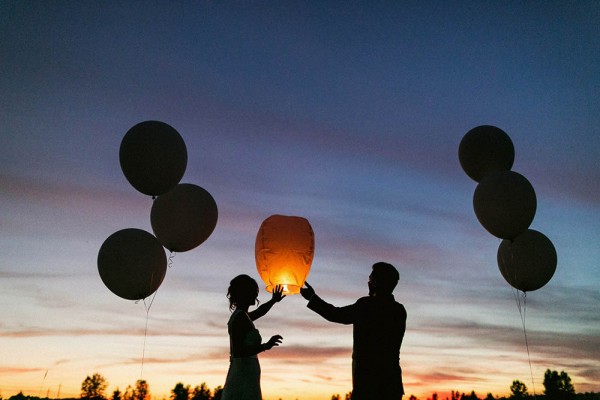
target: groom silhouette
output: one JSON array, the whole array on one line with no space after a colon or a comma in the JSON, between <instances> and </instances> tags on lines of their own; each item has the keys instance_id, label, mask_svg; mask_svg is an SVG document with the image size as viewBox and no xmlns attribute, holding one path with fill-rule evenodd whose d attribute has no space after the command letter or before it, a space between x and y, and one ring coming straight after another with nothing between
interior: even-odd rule
<instances>
[{"instance_id":1,"label":"groom silhouette","mask_svg":"<svg viewBox=\"0 0 600 400\"><path fill-rule=\"evenodd\" d=\"M399 363L400 349L405 331L407 314L403 305L395 301L392 293L399 280L399 273L393 265L382 262L374 263L368 282L369 295L358 299L354 304L341 307L334 306L321 299L307 282L300 292L303 297L309 301L307 306L327 320L333 322L345 324L353 324L353 343L352 366L353 387L352 400L400 400L404 394L401 368Z\"/></svg>"}]
</instances>

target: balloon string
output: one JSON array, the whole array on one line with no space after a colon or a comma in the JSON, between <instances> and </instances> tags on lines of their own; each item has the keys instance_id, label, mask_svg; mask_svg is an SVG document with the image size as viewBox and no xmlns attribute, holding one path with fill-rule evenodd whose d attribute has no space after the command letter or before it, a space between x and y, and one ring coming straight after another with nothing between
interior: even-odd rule
<instances>
[{"instance_id":1,"label":"balloon string","mask_svg":"<svg viewBox=\"0 0 600 400\"><path fill-rule=\"evenodd\" d=\"M152 306L158 291L158 287L147 305L146 298L143 298L142 301L146 310L146 316L144 332L144 339L143 344L141 365L140 380L143 380L143 373L145 357L145 352L147 336L148 324L149 316L149 312ZM171 252L168 261L168 268L172 267L173 262L173 258L174 258L176 254L175 252ZM152 282L154 273L152 273L150 280ZM140 300L137 300L134 304L138 304Z\"/></svg>"},{"instance_id":2,"label":"balloon string","mask_svg":"<svg viewBox=\"0 0 600 400\"><path fill-rule=\"evenodd\" d=\"M146 298L142 299L144 306L146 310L146 316L144 333L144 337L142 355L141 365L140 380L143 380L143 373L145 357L145 352L147 335L149 315L149 312L158 291L158 289L157 289L152 296L151 300L150 301L148 305L146 302Z\"/></svg>"},{"instance_id":3,"label":"balloon string","mask_svg":"<svg viewBox=\"0 0 600 400\"><path fill-rule=\"evenodd\" d=\"M534 398L536 398L535 382L534 380L531 359L526 328L526 314L527 292L516 289L511 285L512 292L515 299L520 316L522 324L524 335L529 364L533 390L534 394ZM502 252L499 253L502 259L501 266L505 275L505 276L509 277L508 270L506 266L506 261ZM523 300L523 304L521 304L519 293L522 293ZM516 274L511 277L516 281Z\"/></svg>"},{"instance_id":4,"label":"balloon string","mask_svg":"<svg viewBox=\"0 0 600 400\"><path fill-rule=\"evenodd\" d=\"M41 397L41 395L43 388L45 380L47 376L49 370L47 369L45 373L41 384L40 387L39 391L40 395L39 397Z\"/></svg>"},{"instance_id":5,"label":"balloon string","mask_svg":"<svg viewBox=\"0 0 600 400\"><path fill-rule=\"evenodd\" d=\"M522 323L529 364L534 397L535 399L536 397L535 381L534 379L530 353L526 328L526 314L527 298L527 294L525 291L513 290L513 294L514 294L521 319ZM518 293L522 293L523 301L521 305L521 299Z\"/></svg>"}]
</instances>

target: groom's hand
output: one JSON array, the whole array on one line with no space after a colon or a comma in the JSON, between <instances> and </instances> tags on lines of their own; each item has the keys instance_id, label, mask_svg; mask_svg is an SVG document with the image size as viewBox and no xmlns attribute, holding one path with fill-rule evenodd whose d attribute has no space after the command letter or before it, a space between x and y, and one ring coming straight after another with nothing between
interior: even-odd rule
<instances>
[{"instance_id":1,"label":"groom's hand","mask_svg":"<svg viewBox=\"0 0 600 400\"><path fill-rule=\"evenodd\" d=\"M304 299L311 301L310 300L315 294L315 290L307 283L309 282L305 282L305 288L301 288L300 291L300 293Z\"/></svg>"}]
</instances>

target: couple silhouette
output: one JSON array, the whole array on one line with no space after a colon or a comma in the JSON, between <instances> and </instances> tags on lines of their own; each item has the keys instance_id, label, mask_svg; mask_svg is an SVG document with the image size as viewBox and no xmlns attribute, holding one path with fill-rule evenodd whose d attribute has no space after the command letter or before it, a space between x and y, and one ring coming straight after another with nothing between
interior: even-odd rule
<instances>
[{"instance_id":1,"label":"couple silhouette","mask_svg":"<svg viewBox=\"0 0 600 400\"><path fill-rule=\"evenodd\" d=\"M353 324L352 379L353 383L352 400L400 400L404 394L401 369L399 363L399 353L406 327L407 314L403 305L395 301L392 293L399 280L399 273L393 265L383 262L374 263L368 282L369 295L358 299L355 303L341 307L334 306L321 299L307 282L300 292L308 302L307 307L329 321L344 324ZM221 400L261 400L260 367L257 354L279 345L282 341L282 336L276 334L264 343L253 321L265 315L274 305L285 297L282 286L276 286L269 301L249 312L249 307L257 303L259 288L257 282L248 275L240 275L231 280L227 295L232 314L228 322L228 331L230 339L230 364Z\"/></svg>"}]
</instances>

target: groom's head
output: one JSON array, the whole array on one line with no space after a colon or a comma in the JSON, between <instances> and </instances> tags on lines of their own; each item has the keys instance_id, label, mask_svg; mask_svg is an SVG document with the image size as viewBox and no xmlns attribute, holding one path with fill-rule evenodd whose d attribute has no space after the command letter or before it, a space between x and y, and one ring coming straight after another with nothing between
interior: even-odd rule
<instances>
[{"instance_id":1,"label":"groom's head","mask_svg":"<svg viewBox=\"0 0 600 400\"><path fill-rule=\"evenodd\" d=\"M391 295L399 280L399 273L393 265L383 262L377 262L372 267L372 272L369 277L369 295Z\"/></svg>"}]
</instances>

